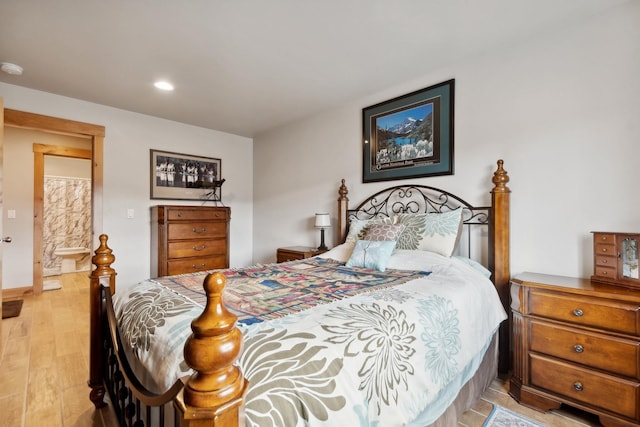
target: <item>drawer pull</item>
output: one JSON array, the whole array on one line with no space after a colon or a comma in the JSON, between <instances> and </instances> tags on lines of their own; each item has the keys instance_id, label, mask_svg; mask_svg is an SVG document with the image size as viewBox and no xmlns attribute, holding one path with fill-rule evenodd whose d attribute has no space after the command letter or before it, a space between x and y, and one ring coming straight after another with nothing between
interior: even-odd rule
<instances>
[{"instance_id":1,"label":"drawer pull","mask_svg":"<svg viewBox=\"0 0 640 427\"><path fill-rule=\"evenodd\" d=\"M606 252L605 253L607 252L607 248L602 248L602 252Z\"/></svg>"},{"instance_id":2,"label":"drawer pull","mask_svg":"<svg viewBox=\"0 0 640 427\"><path fill-rule=\"evenodd\" d=\"M181 218L183 217L183 213L182 212L178 212L177 215L180 219Z\"/></svg>"},{"instance_id":3,"label":"drawer pull","mask_svg":"<svg viewBox=\"0 0 640 427\"><path fill-rule=\"evenodd\" d=\"M584 315L584 314L583 310L577 308L573 310L573 315L577 317L580 317Z\"/></svg>"},{"instance_id":4,"label":"drawer pull","mask_svg":"<svg viewBox=\"0 0 640 427\"><path fill-rule=\"evenodd\" d=\"M206 228L204 226L201 230L200 228L199 230L194 227L192 230L194 233L198 234L202 234L206 232Z\"/></svg>"},{"instance_id":5,"label":"drawer pull","mask_svg":"<svg viewBox=\"0 0 640 427\"><path fill-rule=\"evenodd\" d=\"M584 388L583 384L580 382L575 382L573 385L574 389L577 391L582 391Z\"/></svg>"},{"instance_id":6,"label":"drawer pull","mask_svg":"<svg viewBox=\"0 0 640 427\"><path fill-rule=\"evenodd\" d=\"M195 251L201 251L205 249L206 247L206 246L204 243L202 246L198 247L194 246L193 249Z\"/></svg>"},{"instance_id":7,"label":"drawer pull","mask_svg":"<svg viewBox=\"0 0 640 427\"><path fill-rule=\"evenodd\" d=\"M582 353L584 351L584 347L582 345L578 344L577 344L573 346L574 351L577 353Z\"/></svg>"},{"instance_id":8,"label":"drawer pull","mask_svg":"<svg viewBox=\"0 0 640 427\"><path fill-rule=\"evenodd\" d=\"M204 263L200 265L199 266L194 264L193 263L192 267L194 270L199 269L204 269L206 267L206 263Z\"/></svg>"},{"instance_id":9,"label":"drawer pull","mask_svg":"<svg viewBox=\"0 0 640 427\"><path fill-rule=\"evenodd\" d=\"M602 262L603 264L607 264L607 260L605 259L603 259Z\"/></svg>"}]
</instances>

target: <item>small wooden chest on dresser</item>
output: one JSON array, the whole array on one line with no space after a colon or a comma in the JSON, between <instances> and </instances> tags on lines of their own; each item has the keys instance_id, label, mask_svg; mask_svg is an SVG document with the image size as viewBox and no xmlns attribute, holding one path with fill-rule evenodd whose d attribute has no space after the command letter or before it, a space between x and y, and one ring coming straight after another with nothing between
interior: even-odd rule
<instances>
[{"instance_id":1,"label":"small wooden chest on dresser","mask_svg":"<svg viewBox=\"0 0 640 427\"><path fill-rule=\"evenodd\" d=\"M615 286L586 279L530 273L525 273L512 279L511 288L513 367L509 393L519 402L545 411L559 407L563 403L597 414L604 426L625 426L640 425L640 290Z\"/></svg>"},{"instance_id":2,"label":"small wooden chest on dresser","mask_svg":"<svg viewBox=\"0 0 640 427\"><path fill-rule=\"evenodd\" d=\"M600 232L593 232L594 254L594 275L590 278L594 281L616 284L620 286L627 286L640 288L640 273L638 269L638 245L640 238L640 234L628 233Z\"/></svg>"},{"instance_id":3,"label":"small wooden chest on dresser","mask_svg":"<svg viewBox=\"0 0 640 427\"><path fill-rule=\"evenodd\" d=\"M155 277L180 274L229 267L229 234L230 208L226 207L160 205L151 208L151 222L152 226L151 241L151 277Z\"/></svg>"}]
</instances>

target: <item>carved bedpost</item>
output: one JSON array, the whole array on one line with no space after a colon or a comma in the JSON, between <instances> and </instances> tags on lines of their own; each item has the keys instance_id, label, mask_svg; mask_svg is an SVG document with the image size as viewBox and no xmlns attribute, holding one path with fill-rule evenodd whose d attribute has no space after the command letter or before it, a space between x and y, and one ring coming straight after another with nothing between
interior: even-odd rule
<instances>
[{"instance_id":1,"label":"carved bedpost","mask_svg":"<svg viewBox=\"0 0 640 427\"><path fill-rule=\"evenodd\" d=\"M223 306L222 295L226 280L222 273L207 274L203 285L208 299L203 313L191 323L193 333L186 341L184 349L185 362L196 371L187 381L175 400L175 406L181 415L181 427L236 427L244 424L244 414L243 403L248 384L241 371L234 363L240 353L242 344L242 334L236 326L237 317Z\"/></svg>"},{"instance_id":2,"label":"carved bedpost","mask_svg":"<svg viewBox=\"0 0 640 427\"><path fill-rule=\"evenodd\" d=\"M345 179L341 179L341 185L338 191L339 195L338 202L338 243L343 243L346 236L347 231L348 227L348 217L347 219L348 204L349 200L347 196L348 190L345 183Z\"/></svg>"},{"instance_id":3,"label":"carved bedpost","mask_svg":"<svg viewBox=\"0 0 640 427\"><path fill-rule=\"evenodd\" d=\"M492 179L494 186L491 192L492 196L492 213L489 228L489 246L494 249L489 258L489 266L493 274L493 280L503 305L510 318L509 300L510 270L510 255L509 251L510 243L510 189L506 186L510 179L507 173L503 168L503 160L497 160L497 167ZM501 324L499 335L500 344L499 363L499 372L504 373L509 372L511 359L510 354L510 320Z\"/></svg>"},{"instance_id":4,"label":"carved bedpost","mask_svg":"<svg viewBox=\"0 0 640 427\"><path fill-rule=\"evenodd\" d=\"M110 265L115 261L115 257L107 244L108 236L102 233L99 238L100 244L92 258L92 262L96 267L90 274L90 374L88 384L91 388L90 397L96 408L107 406L103 399L106 391L104 386L103 369L103 345L105 338L105 330L102 323L106 322L104 308L103 299L100 285L104 284L109 286L112 295L115 291L115 280L116 272Z\"/></svg>"}]
</instances>

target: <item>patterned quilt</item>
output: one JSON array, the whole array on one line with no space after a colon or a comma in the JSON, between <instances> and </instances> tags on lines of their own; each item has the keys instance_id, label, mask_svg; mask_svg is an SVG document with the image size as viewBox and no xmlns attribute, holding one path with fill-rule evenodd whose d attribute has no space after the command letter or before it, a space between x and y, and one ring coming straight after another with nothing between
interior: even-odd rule
<instances>
[{"instance_id":1,"label":"patterned quilt","mask_svg":"<svg viewBox=\"0 0 640 427\"><path fill-rule=\"evenodd\" d=\"M225 304L240 317L244 340L243 350L238 362L250 384L245 407L247 426L301 426L306 425L395 426L432 423L454 398L459 388L471 375L488 342L499 324L506 316L491 281L465 263L422 251L395 251L385 273L344 267L344 256L330 251L325 258L225 271L228 278L224 296ZM114 303L122 332L136 357L160 388L167 388L179 377L190 373L182 360L182 345L190 333L190 321L201 313L202 275L184 275L156 281L146 281L116 293Z\"/></svg>"},{"instance_id":2,"label":"patterned quilt","mask_svg":"<svg viewBox=\"0 0 640 427\"><path fill-rule=\"evenodd\" d=\"M369 292L401 284L415 278L428 275L429 272L406 270L388 270L383 272L362 268L345 267L344 263L323 257L278 264L259 265L242 269L230 269L221 271L228 280L224 296L225 306L238 317L239 323L250 324L280 317L319 305L346 298L364 292ZM203 306L206 302L206 297L203 287L203 281L208 272L195 273L158 278L153 280Z\"/></svg>"}]
</instances>

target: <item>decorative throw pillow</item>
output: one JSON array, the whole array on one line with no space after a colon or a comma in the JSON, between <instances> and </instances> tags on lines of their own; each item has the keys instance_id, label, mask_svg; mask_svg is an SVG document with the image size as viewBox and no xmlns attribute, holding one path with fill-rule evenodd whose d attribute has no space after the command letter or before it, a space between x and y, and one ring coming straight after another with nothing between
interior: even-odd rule
<instances>
[{"instance_id":1,"label":"decorative throw pillow","mask_svg":"<svg viewBox=\"0 0 640 427\"><path fill-rule=\"evenodd\" d=\"M347 267L361 267L378 270L379 271L385 271L387 263L396 245L396 241L379 241L357 240L353 251L349 259L346 264Z\"/></svg>"},{"instance_id":2,"label":"decorative throw pillow","mask_svg":"<svg viewBox=\"0 0 640 427\"><path fill-rule=\"evenodd\" d=\"M357 240L362 239L365 234L370 226L376 224L392 224L394 219L387 217L382 218L371 219L367 220L353 219L352 218L349 224L349 231L345 240L345 242L355 243Z\"/></svg>"},{"instance_id":3,"label":"decorative throw pillow","mask_svg":"<svg viewBox=\"0 0 640 427\"><path fill-rule=\"evenodd\" d=\"M437 213L403 214L396 215L396 223L403 224L407 227L398 240L397 249L428 250L449 257L452 255L458 243L460 232L462 228L462 207L452 211Z\"/></svg>"},{"instance_id":4,"label":"decorative throw pillow","mask_svg":"<svg viewBox=\"0 0 640 427\"><path fill-rule=\"evenodd\" d=\"M368 227L366 232L363 237L363 240L378 241L385 241L390 240L397 241L406 227L404 224L373 224Z\"/></svg>"}]
</instances>

